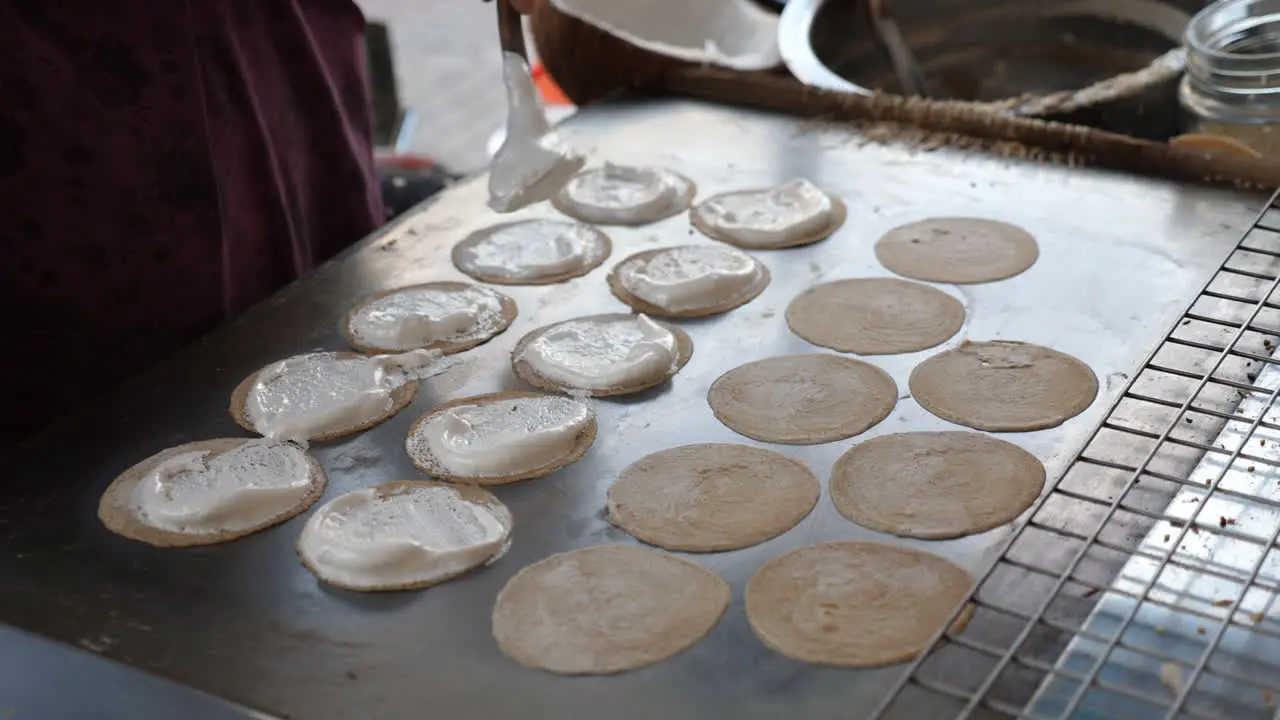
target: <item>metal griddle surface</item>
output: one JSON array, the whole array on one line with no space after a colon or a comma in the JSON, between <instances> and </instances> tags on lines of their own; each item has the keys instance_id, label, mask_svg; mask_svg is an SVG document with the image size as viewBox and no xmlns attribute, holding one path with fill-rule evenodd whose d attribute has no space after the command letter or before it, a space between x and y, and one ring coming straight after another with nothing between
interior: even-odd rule
<instances>
[{"instance_id":1,"label":"metal griddle surface","mask_svg":"<svg viewBox=\"0 0 1280 720\"><path fill-rule=\"evenodd\" d=\"M336 325L344 310L366 294L411 283L461 277L449 262L449 247L472 229L501 220L486 209L483 177L456 187L100 405L69 409L68 421L7 458L0 517L0 621L82 647L264 711L299 718L406 717L853 718L876 701L898 669L851 671L812 667L780 657L755 641L746 624L740 595L747 578L763 561L796 546L833 539L888 539L842 520L826 496L799 528L753 549L693 558L731 582L735 600L709 638L667 663L618 677L565 678L523 669L500 655L489 633L493 596L518 569L553 553L587 545L635 542L609 526L602 513L605 490L623 466L652 451L692 442L746 442L715 421L703 398L712 380L739 363L776 354L815 351L788 332L783 315L789 300L814 282L886 273L873 258L874 240L894 225L937 214L988 216L1022 225L1040 239L1042 255L1031 271L1003 283L944 289L967 305L968 323L955 340L1001 338L1041 343L1079 356L1095 370L1104 389L1090 411L1055 430L1005 436L1044 459L1052 476L1119 389L1119 379L1136 365L1249 221L1257 198L1079 170L942 151L929 153L866 144L846 130L686 102L590 109L569 123L565 133L595 160L668 165L698 182L700 196L805 177L841 196L850 208L848 223L833 239L810 248L758 253L774 276L761 298L723 317L684 323L697 346L692 361L670 384L635 398L599 402L600 438L584 461L553 476L497 490L516 516L515 547L498 564L428 591L365 596L321 586L296 560L292 545L303 519L223 547L162 551L111 536L95 520L97 498L116 473L161 448L196 439L243 434L227 416L227 395L242 378L268 362L309 349L343 347ZM425 384L415 403L392 421L354 438L315 448L331 479L327 497L376 482L417 477L402 448L413 418L448 398L521 387L508 370L508 352L532 328L576 315L622 310L603 280L611 265L636 250L704 240L680 216L650 227L608 230L616 245L610 261L583 279L544 288L512 288L521 316L507 334L468 354L465 366ZM927 353L871 359L895 376L903 399L889 418L865 435L947 427L907 398L907 374ZM911 542L979 571L1008 532L1000 529L971 538L941 543ZM777 448L808 463L825 482L831 465L853 440L806 448Z\"/></svg>"}]
</instances>

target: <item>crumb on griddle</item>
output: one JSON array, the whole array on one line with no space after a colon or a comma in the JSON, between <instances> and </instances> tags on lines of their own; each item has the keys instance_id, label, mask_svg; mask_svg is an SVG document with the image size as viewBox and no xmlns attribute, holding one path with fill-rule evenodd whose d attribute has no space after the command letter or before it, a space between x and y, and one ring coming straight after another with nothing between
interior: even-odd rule
<instances>
[{"instance_id":1,"label":"crumb on griddle","mask_svg":"<svg viewBox=\"0 0 1280 720\"><path fill-rule=\"evenodd\" d=\"M1180 666L1173 663L1165 663L1161 666L1160 673L1160 681L1164 685L1172 692L1176 695L1181 693L1186 681L1184 671Z\"/></svg>"}]
</instances>

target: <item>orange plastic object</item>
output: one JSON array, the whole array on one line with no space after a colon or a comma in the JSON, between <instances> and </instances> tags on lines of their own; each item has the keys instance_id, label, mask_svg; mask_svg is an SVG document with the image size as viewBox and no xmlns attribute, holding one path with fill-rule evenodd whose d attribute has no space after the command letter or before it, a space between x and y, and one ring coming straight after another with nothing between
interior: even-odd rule
<instances>
[{"instance_id":1,"label":"orange plastic object","mask_svg":"<svg viewBox=\"0 0 1280 720\"><path fill-rule=\"evenodd\" d=\"M567 97L541 63L536 63L531 70L532 78L544 104L549 105L573 105L572 101Z\"/></svg>"},{"instance_id":2,"label":"orange plastic object","mask_svg":"<svg viewBox=\"0 0 1280 720\"><path fill-rule=\"evenodd\" d=\"M435 167L435 161L428 157L420 155L408 154L401 155L389 154L375 158L375 163L378 167L391 168L408 171L423 170Z\"/></svg>"}]
</instances>

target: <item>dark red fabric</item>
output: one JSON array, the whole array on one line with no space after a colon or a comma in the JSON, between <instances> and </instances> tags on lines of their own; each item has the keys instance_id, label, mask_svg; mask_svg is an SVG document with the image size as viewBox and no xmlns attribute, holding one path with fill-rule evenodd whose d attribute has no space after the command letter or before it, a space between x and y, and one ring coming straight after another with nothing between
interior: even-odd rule
<instances>
[{"instance_id":1,"label":"dark red fabric","mask_svg":"<svg viewBox=\"0 0 1280 720\"><path fill-rule=\"evenodd\" d=\"M349 0L5 0L0 6L0 232L8 259L0 265L0 291L12 343L6 343L0 386L6 405L0 430L9 441L92 387L115 384L262 299L376 228L382 214L373 163L361 11ZM79 378L88 370L94 377L67 383L30 382L33 377ZM52 387L70 391L67 398L49 396Z\"/></svg>"}]
</instances>

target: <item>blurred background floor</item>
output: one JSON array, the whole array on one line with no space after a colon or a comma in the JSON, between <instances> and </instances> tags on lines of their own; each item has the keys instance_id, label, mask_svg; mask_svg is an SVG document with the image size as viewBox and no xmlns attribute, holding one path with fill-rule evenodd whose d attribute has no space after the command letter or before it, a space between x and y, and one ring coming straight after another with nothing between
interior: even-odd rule
<instances>
[{"instance_id":1,"label":"blurred background floor","mask_svg":"<svg viewBox=\"0 0 1280 720\"><path fill-rule=\"evenodd\" d=\"M494 5L480 0L356 0L370 21L383 21L389 28L401 103L418 111L418 124L411 151L430 156L456 174L469 174L483 169L487 163L486 142L505 120L505 104Z\"/></svg>"}]
</instances>

